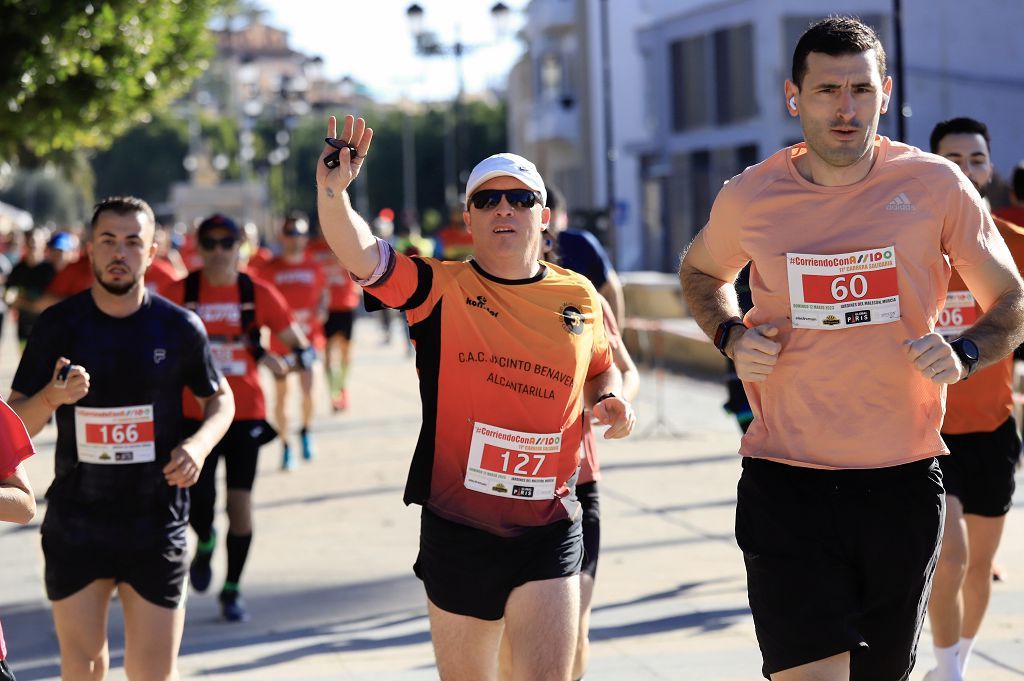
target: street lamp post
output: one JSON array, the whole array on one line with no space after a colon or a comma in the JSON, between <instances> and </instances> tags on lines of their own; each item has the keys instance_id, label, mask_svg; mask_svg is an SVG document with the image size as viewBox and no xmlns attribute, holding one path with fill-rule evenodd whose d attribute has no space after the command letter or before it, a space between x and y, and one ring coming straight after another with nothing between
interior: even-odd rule
<instances>
[{"instance_id":1,"label":"street lamp post","mask_svg":"<svg viewBox=\"0 0 1024 681\"><path fill-rule=\"evenodd\" d=\"M435 33L425 29L424 20L425 10L418 3L412 3L406 10L409 26L414 39L417 55L425 57L450 56L454 58L457 80L457 93L452 103L448 126L448 143L445 150L446 203L450 206L457 205L459 188L463 184L465 171L463 167L462 148L460 141L461 116L464 91L463 55L485 45L481 44L467 44L461 40L459 27L456 23L455 42L448 44L443 43ZM489 11L500 33L505 24L511 11L509 7L502 2L497 2Z\"/></svg>"}]
</instances>

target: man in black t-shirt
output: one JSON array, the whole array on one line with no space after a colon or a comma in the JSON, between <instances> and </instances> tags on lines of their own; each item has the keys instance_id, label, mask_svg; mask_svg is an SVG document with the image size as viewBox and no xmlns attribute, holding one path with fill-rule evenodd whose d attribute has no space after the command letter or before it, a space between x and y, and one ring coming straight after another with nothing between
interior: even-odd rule
<instances>
[{"instance_id":1,"label":"man in black t-shirt","mask_svg":"<svg viewBox=\"0 0 1024 681\"><path fill-rule=\"evenodd\" d=\"M17 329L18 339L22 347L31 333L31 329L41 310L45 307L42 303L42 297L56 273L55 267L44 258L48 231L42 228L36 228L26 234L25 252L23 257L13 268L8 276L5 295L8 302L17 314Z\"/></svg>"},{"instance_id":2,"label":"man in black t-shirt","mask_svg":"<svg viewBox=\"0 0 1024 681\"><path fill-rule=\"evenodd\" d=\"M215 367L205 329L197 316L144 289L144 272L155 256L153 212L145 202L130 197L103 200L94 211L88 251L95 277L92 287L45 310L36 322L14 379L11 404L33 435L56 413L55 479L47 493L48 505L42 529L46 589L52 604L64 678L103 679L109 662L106 634L107 608L116 587L124 608L126 635L125 665L128 678L177 679L177 654L184 622L187 564L188 488L198 480L203 461L229 427L235 409L229 386ZM182 391L187 385L204 408L204 423L192 437L182 439Z\"/></svg>"}]
</instances>

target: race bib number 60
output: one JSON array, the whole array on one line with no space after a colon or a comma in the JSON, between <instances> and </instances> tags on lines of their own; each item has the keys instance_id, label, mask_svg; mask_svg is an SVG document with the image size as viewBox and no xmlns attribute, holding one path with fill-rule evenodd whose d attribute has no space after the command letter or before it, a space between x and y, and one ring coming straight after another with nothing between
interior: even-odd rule
<instances>
[{"instance_id":1,"label":"race bib number 60","mask_svg":"<svg viewBox=\"0 0 1024 681\"><path fill-rule=\"evenodd\" d=\"M75 407L75 426L79 462L97 464L130 464L151 462L155 460L154 418L152 405L105 408Z\"/></svg>"},{"instance_id":2,"label":"race bib number 60","mask_svg":"<svg viewBox=\"0 0 1024 681\"><path fill-rule=\"evenodd\" d=\"M892 323L900 319L900 310L895 247L887 247L842 254L822 255L787 253L787 269L793 327L824 330L838 330L860 325Z\"/></svg>"},{"instance_id":3,"label":"race bib number 60","mask_svg":"<svg viewBox=\"0 0 1024 681\"><path fill-rule=\"evenodd\" d=\"M528 433L505 429L477 422L474 426L464 484L467 489L491 495L528 500L549 500L555 497L558 456L561 449L562 433L540 434Z\"/></svg>"}]
</instances>

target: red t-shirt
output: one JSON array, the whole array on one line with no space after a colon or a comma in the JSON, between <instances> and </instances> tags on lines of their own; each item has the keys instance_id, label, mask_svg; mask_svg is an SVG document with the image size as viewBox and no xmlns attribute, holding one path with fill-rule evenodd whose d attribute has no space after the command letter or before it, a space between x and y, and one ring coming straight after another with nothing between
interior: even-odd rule
<instances>
[{"instance_id":1,"label":"red t-shirt","mask_svg":"<svg viewBox=\"0 0 1024 681\"><path fill-rule=\"evenodd\" d=\"M227 379L234 394L236 421L261 419L265 418L265 401L259 382L255 360L241 337L241 314L237 284L212 287L201 275L197 311L208 332L215 362ZM267 327L274 335L288 327L292 320L286 302L274 288L261 280L254 278L255 323L261 327ZM196 398L186 388L184 396L184 414L187 419L202 420L202 412ZM180 305L184 304L185 280L179 280L166 288L165 297Z\"/></svg>"},{"instance_id":2,"label":"red t-shirt","mask_svg":"<svg viewBox=\"0 0 1024 681\"><path fill-rule=\"evenodd\" d=\"M168 286L179 279L177 272L173 266L167 261L157 257L147 270L145 274L145 285L148 290L162 295Z\"/></svg>"},{"instance_id":3,"label":"red t-shirt","mask_svg":"<svg viewBox=\"0 0 1024 681\"><path fill-rule=\"evenodd\" d=\"M321 266L324 271L329 289L329 296L328 310L332 312L339 311L351 311L359 305L361 298L361 289L354 281L347 270L343 267L327 243L321 236L310 243L309 250L313 257Z\"/></svg>"},{"instance_id":4,"label":"red t-shirt","mask_svg":"<svg viewBox=\"0 0 1024 681\"><path fill-rule=\"evenodd\" d=\"M91 287L94 277L90 259L87 255L83 255L76 261L69 264L59 272L55 276L48 287L46 293L50 295L62 298L67 298Z\"/></svg>"},{"instance_id":5,"label":"red t-shirt","mask_svg":"<svg viewBox=\"0 0 1024 681\"><path fill-rule=\"evenodd\" d=\"M321 317L323 295L326 285L326 277L322 269L307 251L300 262L290 262L280 255L258 271L258 275L277 289L285 299L296 321L315 348L322 348L326 344ZM275 338L271 339L271 351L284 355L292 350Z\"/></svg>"},{"instance_id":6,"label":"red t-shirt","mask_svg":"<svg viewBox=\"0 0 1024 681\"><path fill-rule=\"evenodd\" d=\"M15 412L2 400L0 400L0 481L9 477L15 472L20 463L35 453L34 446L22 422ZM4 660L6 656L6 647L1 626L0 628L0 660Z\"/></svg>"}]
</instances>

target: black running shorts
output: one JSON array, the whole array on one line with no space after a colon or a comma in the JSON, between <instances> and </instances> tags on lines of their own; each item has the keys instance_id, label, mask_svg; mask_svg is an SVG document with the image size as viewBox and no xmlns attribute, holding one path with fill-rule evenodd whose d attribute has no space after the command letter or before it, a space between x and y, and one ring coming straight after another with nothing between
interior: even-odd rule
<instances>
[{"instance_id":1,"label":"black running shorts","mask_svg":"<svg viewBox=\"0 0 1024 681\"><path fill-rule=\"evenodd\" d=\"M579 484L575 490L582 509L582 523L584 550L584 560L580 572L596 578L600 544L600 503L597 481Z\"/></svg>"},{"instance_id":2,"label":"black running shorts","mask_svg":"<svg viewBox=\"0 0 1024 681\"><path fill-rule=\"evenodd\" d=\"M497 536L484 531L444 519L424 508L421 517L420 551L413 569L416 575L423 581L429 600L444 611L491 621L503 618L507 600L513 589L528 582L566 577L578 574L583 560L583 544L581 522L560 521L548 526L532 528L522 535L510 538Z\"/></svg>"},{"instance_id":3,"label":"black running shorts","mask_svg":"<svg viewBox=\"0 0 1024 681\"><path fill-rule=\"evenodd\" d=\"M138 549L128 546L115 550L86 543L75 542L57 532L43 532L42 545L45 562L44 576L47 595L52 602L72 596L97 579L110 579L130 585L144 599L158 606L172 609L184 607L188 573L187 550L170 544L152 549Z\"/></svg>"},{"instance_id":4,"label":"black running shorts","mask_svg":"<svg viewBox=\"0 0 1024 681\"><path fill-rule=\"evenodd\" d=\"M1021 443L1014 419L1010 418L994 431L951 435L943 434L943 438L950 450L950 455L939 458L946 493L960 499L965 513L989 517L1001 517L1010 511L1015 487L1015 472L1021 453Z\"/></svg>"},{"instance_id":5,"label":"black running shorts","mask_svg":"<svg viewBox=\"0 0 1024 681\"><path fill-rule=\"evenodd\" d=\"M276 431L263 419L237 421L233 422L226 433L209 454L204 462L198 485L205 489L214 486L218 461L223 459L225 463L226 489L252 491L257 471L259 448L276 437ZM186 419L184 426L185 436L190 436L198 430L200 422Z\"/></svg>"},{"instance_id":6,"label":"black running shorts","mask_svg":"<svg viewBox=\"0 0 1024 681\"><path fill-rule=\"evenodd\" d=\"M344 311L330 311L327 319L324 325L324 333L326 338L331 338L335 335L340 333L345 339L351 340L355 313L354 309Z\"/></svg>"},{"instance_id":7,"label":"black running shorts","mask_svg":"<svg viewBox=\"0 0 1024 681\"><path fill-rule=\"evenodd\" d=\"M850 681L902 681L910 677L937 557L945 508L941 471L934 458L889 468L858 470L825 470L799 467L746 457L738 487L736 536L746 564L749 602L764 663L762 670L764 676L847 652L852 652Z\"/></svg>"}]
</instances>

